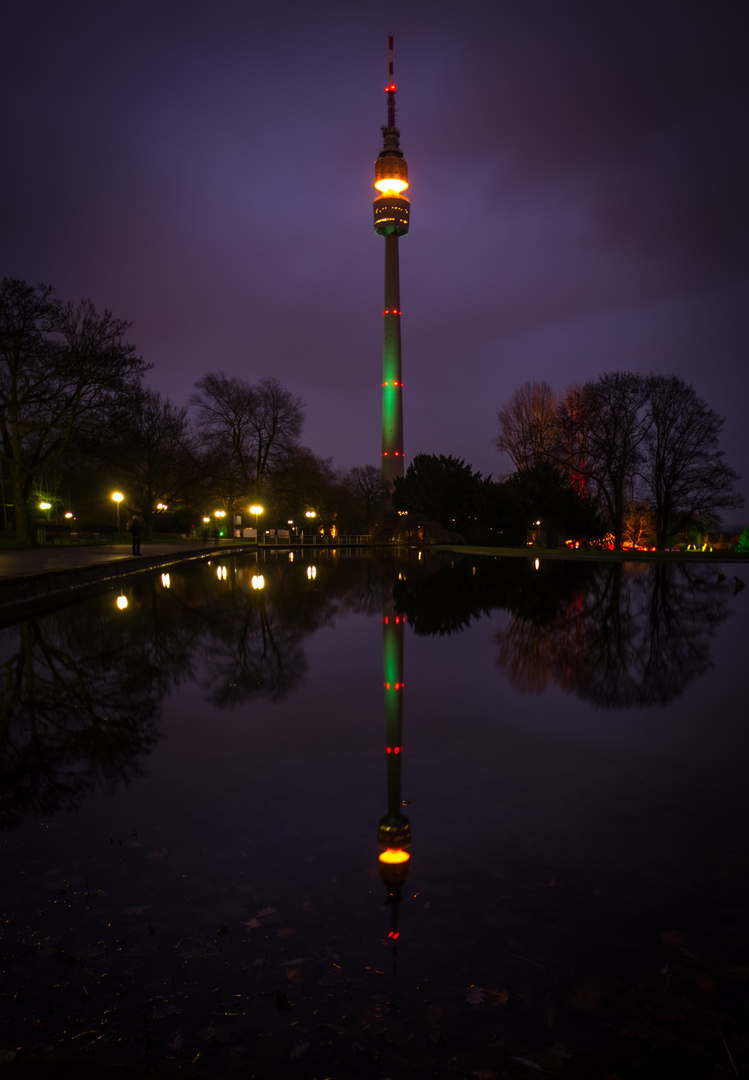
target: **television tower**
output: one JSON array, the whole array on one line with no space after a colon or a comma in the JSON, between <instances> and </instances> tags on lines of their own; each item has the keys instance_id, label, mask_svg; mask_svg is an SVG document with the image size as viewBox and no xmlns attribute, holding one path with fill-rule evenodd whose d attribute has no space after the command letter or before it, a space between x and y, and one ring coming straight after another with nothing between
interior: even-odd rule
<instances>
[{"instance_id":1,"label":"television tower","mask_svg":"<svg viewBox=\"0 0 749 1080\"><path fill-rule=\"evenodd\" d=\"M389 84L384 88L387 95L387 125L382 125L383 145L375 164L375 187L379 193L373 202L375 232L385 239L384 332L383 346L382 449L381 467L383 481L391 492L395 478L404 476L402 384L400 318L399 259L398 238L408 232L410 204L404 193L408 186L408 167L399 143L400 132L396 125L395 97L396 91L393 75L393 36L389 36Z\"/></svg>"}]
</instances>

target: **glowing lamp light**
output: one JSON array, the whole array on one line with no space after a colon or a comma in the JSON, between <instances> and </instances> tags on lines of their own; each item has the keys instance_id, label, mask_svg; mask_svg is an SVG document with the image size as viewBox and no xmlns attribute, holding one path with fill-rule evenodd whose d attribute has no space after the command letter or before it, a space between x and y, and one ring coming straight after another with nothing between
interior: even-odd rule
<instances>
[{"instance_id":1,"label":"glowing lamp light","mask_svg":"<svg viewBox=\"0 0 749 1080\"><path fill-rule=\"evenodd\" d=\"M259 590L263 589L265 584L263 575L254 575L251 580L251 585L254 590Z\"/></svg>"},{"instance_id":2,"label":"glowing lamp light","mask_svg":"<svg viewBox=\"0 0 749 1080\"><path fill-rule=\"evenodd\" d=\"M315 579L317 574L317 569L313 564L307 567L306 573L309 580Z\"/></svg>"},{"instance_id":3,"label":"glowing lamp light","mask_svg":"<svg viewBox=\"0 0 749 1080\"><path fill-rule=\"evenodd\" d=\"M118 609L122 610L126 609L128 605L128 601L125 595L122 594L117 597L116 604Z\"/></svg>"},{"instance_id":4,"label":"glowing lamp light","mask_svg":"<svg viewBox=\"0 0 749 1080\"><path fill-rule=\"evenodd\" d=\"M410 860L410 854L402 849L387 849L380 853L378 857L380 862L391 865L402 864Z\"/></svg>"},{"instance_id":5,"label":"glowing lamp light","mask_svg":"<svg viewBox=\"0 0 749 1080\"><path fill-rule=\"evenodd\" d=\"M69 511L64 514L65 519L72 519L73 517L73 513Z\"/></svg>"},{"instance_id":6,"label":"glowing lamp light","mask_svg":"<svg viewBox=\"0 0 749 1080\"><path fill-rule=\"evenodd\" d=\"M206 524L210 522L210 517L206 516L204 516L202 520Z\"/></svg>"},{"instance_id":7,"label":"glowing lamp light","mask_svg":"<svg viewBox=\"0 0 749 1080\"><path fill-rule=\"evenodd\" d=\"M257 515L263 513L263 507L260 505L251 505L249 508L249 512L254 515Z\"/></svg>"},{"instance_id":8,"label":"glowing lamp light","mask_svg":"<svg viewBox=\"0 0 749 1080\"><path fill-rule=\"evenodd\" d=\"M120 491L116 491L112 493L112 500L119 504L121 502L124 500L124 496Z\"/></svg>"},{"instance_id":9,"label":"glowing lamp light","mask_svg":"<svg viewBox=\"0 0 749 1080\"><path fill-rule=\"evenodd\" d=\"M223 518L226 516L226 512L223 510L217 510L214 512L214 516L218 519Z\"/></svg>"},{"instance_id":10,"label":"glowing lamp light","mask_svg":"<svg viewBox=\"0 0 749 1080\"><path fill-rule=\"evenodd\" d=\"M377 180L374 187L384 194L389 193L394 193L399 194L408 188L408 182L401 178L390 178L386 177Z\"/></svg>"}]
</instances>

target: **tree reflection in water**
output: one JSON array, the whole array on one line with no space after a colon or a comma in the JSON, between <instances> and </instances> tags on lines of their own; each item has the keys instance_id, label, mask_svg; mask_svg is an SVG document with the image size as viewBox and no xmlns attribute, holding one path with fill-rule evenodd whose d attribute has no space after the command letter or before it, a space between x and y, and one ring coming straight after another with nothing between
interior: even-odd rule
<instances>
[{"instance_id":1,"label":"tree reflection in water","mask_svg":"<svg viewBox=\"0 0 749 1080\"><path fill-rule=\"evenodd\" d=\"M288 564L268 561L262 565L263 587L252 587L258 571L255 565L227 560L227 579L220 580L212 575L205 580L201 608L204 621L204 635L201 647L205 661L199 681L208 701L220 708L230 708L245 704L257 698L278 701L300 688L308 671L303 641L313 632L332 623L336 616L346 610L378 610L379 592L375 589L368 564L355 560L319 560L314 578L306 577L306 564L301 562L292 571Z\"/></svg>"},{"instance_id":2,"label":"tree reflection in water","mask_svg":"<svg viewBox=\"0 0 749 1080\"><path fill-rule=\"evenodd\" d=\"M719 582L717 570L697 581L685 565L668 563L600 563L542 560L537 570L534 560L491 560L463 556L427 578L409 577L395 586L396 602L417 634L426 636L459 633L490 610L506 610L513 616L509 624L497 633L498 664L508 675L514 687L524 693L540 693L551 683L600 708L620 708L643 704L664 704L674 699L711 666L710 639L728 613L729 584Z\"/></svg>"},{"instance_id":3,"label":"tree reflection in water","mask_svg":"<svg viewBox=\"0 0 749 1080\"><path fill-rule=\"evenodd\" d=\"M109 792L143 773L142 760L159 738L158 726L163 697L183 683L193 681L203 689L207 701L223 709L243 705L255 699L279 700L300 687L307 670L303 639L345 610L377 612L381 601L381 589L370 564L356 560L324 561L313 581L306 579L304 565L291 575L285 565L270 561L262 567L266 588L252 589L251 578L258 573L255 560L225 559L226 578L217 578L215 563L171 574L167 588L157 573L126 587L127 607L118 611L111 592L85 604L72 606L0 631L0 792L0 828L18 825L29 813L46 814L75 807L83 796L98 789Z\"/></svg>"},{"instance_id":4,"label":"tree reflection in water","mask_svg":"<svg viewBox=\"0 0 749 1080\"><path fill-rule=\"evenodd\" d=\"M511 624L497 633L498 665L508 673L514 686L525 693L538 693L551 682L600 708L625 708L635 705L664 705L680 696L687 687L711 666L710 641L717 627L729 615L727 586L716 581L696 583L683 565L658 563L650 565L614 562L598 566L586 588L575 590L549 618L541 619L515 608Z\"/></svg>"},{"instance_id":5,"label":"tree reflection in water","mask_svg":"<svg viewBox=\"0 0 749 1080\"><path fill-rule=\"evenodd\" d=\"M75 806L82 794L99 787L110 790L140 774L140 759L158 739L157 726L161 689L146 666L139 676L133 651L123 648L118 636L107 631L105 619L80 621L77 610L51 619L31 620L12 632L17 638L3 665L4 684L0 693L0 737L2 749L0 768L0 826L18 825L28 813L48 814Z\"/></svg>"}]
</instances>

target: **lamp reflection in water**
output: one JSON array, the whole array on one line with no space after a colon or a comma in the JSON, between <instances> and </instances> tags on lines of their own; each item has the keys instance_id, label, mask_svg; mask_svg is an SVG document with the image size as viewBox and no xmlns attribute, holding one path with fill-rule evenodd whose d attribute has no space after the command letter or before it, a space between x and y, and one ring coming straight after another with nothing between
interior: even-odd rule
<instances>
[{"instance_id":1,"label":"lamp reflection in water","mask_svg":"<svg viewBox=\"0 0 749 1080\"><path fill-rule=\"evenodd\" d=\"M383 658L387 785L387 813L379 820L378 831L379 859L381 877L387 888L387 903L391 909L391 928L387 936L393 944L393 974L397 974L398 907L402 898L402 890L408 874L410 855L409 848L411 837L409 818L401 812L402 710L404 638L404 617L397 615L390 585L383 593Z\"/></svg>"}]
</instances>

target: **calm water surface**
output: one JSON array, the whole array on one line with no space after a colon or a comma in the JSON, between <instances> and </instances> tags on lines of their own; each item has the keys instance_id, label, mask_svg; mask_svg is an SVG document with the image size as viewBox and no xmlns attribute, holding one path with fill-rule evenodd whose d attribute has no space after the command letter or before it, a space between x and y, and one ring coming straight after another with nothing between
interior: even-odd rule
<instances>
[{"instance_id":1,"label":"calm water surface","mask_svg":"<svg viewBox=\"0 0 749 1080\"><path fill-rule=\"evenodd\" d=\"M143 1065L228 1078L352 1078L569 1076L599 1078L733 1076L749 1065L749 900L746 686L749 593L734 592L734 566L651 566L458 557L302 558L280 553L257 565L253 556L232 556L125 585L122 611L115 591L0 632L3 671L0 827L3 919L0 1049Z\"/></svg>"}]
</instances>

